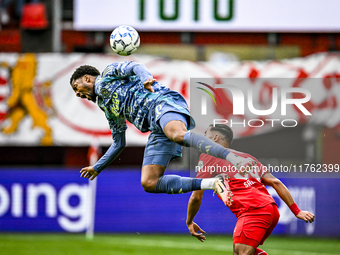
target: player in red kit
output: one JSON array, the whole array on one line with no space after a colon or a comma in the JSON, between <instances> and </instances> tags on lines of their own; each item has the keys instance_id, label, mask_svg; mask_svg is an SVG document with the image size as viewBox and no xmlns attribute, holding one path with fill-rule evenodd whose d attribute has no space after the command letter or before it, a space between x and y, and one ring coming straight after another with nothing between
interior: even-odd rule
<instances>
[{"instance_id":1,"label":"player in red kit","mask_svg":"<svg viewBox=\"0 0 340 255\"><path fill-rule=\"evenodd\" d=\"M266 252L258 248L266 239L271 233L277 224L280 216L277 204L267 190L264 185L273 187L279 196L289 207L296 217L310 223L314 222L315 216L310 212L300 210L294 201L289 191L283 183L272 175L257 159L248 154L240 152L232 151L235 155L245 158L252 158L257 162L254 167L245 169L237 170L233 165L226 161L211 156L206 154L201 154L197 168L197 178L210 178L216 175L223 173L228 176L230 189L233 194L233 202L229 207L232 212L237 218L237 222L234 230L233 241L234 255L266 255ZM205 232L193 221L200 207L203 196L204 190L193 191L188 204L187 221L187 225L189 230L192 235L202 242L206 239L204 235ZM225 147L229 148L233 138L233 131L226 125L219 124L214 126L210 126L205 133L205 136Z\"/></svg>"}]
</instances>

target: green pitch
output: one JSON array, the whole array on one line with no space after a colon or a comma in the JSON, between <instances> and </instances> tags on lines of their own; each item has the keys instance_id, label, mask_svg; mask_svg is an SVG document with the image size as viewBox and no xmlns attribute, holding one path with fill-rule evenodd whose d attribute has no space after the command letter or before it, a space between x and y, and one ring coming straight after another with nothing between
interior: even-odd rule
<instances>
[{"instance_id":1,"label":"green pitch","mask_svg":"<svg viewBox=\"0 0 340 255\"><path fill-rule=\"evenodd\" d=\"M228 254L232 254L232 240L231 236L212 236L208 235L206 240L203 244L189 235L152 235L142 234L120 235L96 235L93 240L87 240L84 235L58 234L6 234L2 233L0 236L0 255L58 255L56 254L69 255L79 254L84 255L123 255L127 254L150 255L162 254L169 255L176 255L180 254L191 255L195 255ZM333 239L300 238L292 237L282 237L274 236L269 238L261 248L273 255L277 254L282 255L321 255L340 254L340 241Z\"/></svg>"}]
</instances>

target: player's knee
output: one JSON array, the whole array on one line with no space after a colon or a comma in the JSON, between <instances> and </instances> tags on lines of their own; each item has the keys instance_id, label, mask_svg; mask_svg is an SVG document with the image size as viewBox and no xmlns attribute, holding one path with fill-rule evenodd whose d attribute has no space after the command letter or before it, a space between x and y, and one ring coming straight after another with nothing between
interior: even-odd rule
<instances>
[{"instance_id":1,"label":"player's knee","mask_svg":"<svg viewBox=\"0 0 340 255\"><path fill-rule=\"evenodd\" d=\"M141 180L141 184L145 192L152 193L154 193L155 188L156 184L157 183L152 180Z\"/></svg>"},{"instance_id":2,"label":"player's knee","mask_svg":"<svg viewBox=\"0 0 340 255\"><path fill-rule=\"evenodd\" d=\"M174 132L172 136L172 140L176 143L180 145L184 145L183 144L185 132L180 131L178 132Z\"/></svg>"}]
</instances>

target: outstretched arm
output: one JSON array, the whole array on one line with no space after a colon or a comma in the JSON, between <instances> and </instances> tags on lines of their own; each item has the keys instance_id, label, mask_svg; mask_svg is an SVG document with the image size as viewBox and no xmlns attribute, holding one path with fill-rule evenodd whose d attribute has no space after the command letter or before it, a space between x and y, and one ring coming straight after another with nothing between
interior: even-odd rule
<instances>
[{"instance_id":1,"label":"outstretched arm","mask_svg":"<svg viewBox=\"0 0 340 255\"><path fill-rule=\"evenodd\" d=\"M80 174L81 172L81 177L83 177L92 180L96 178L100 172L110 164L122 151L125 147L126 146L125 137L125 133L117 133L113 135L113 143L106 152L99 160L94 166L89 166L81 169Z\"/></svg>"},{"instance_id":2,"label":"outstretched arm","mask_svg":"<svg viewBox=\"0 0 340 255\"><path fill-rule=\"evenodd\" d=\"M205 231L200 228L194 221L193 223L194 218L199 210L203 196L204 190L195 190L197 191L193 191L188 203L187 218L186 222L189 230L192 236L196 237L199 241L204 242L205 239L206 241L206 237L204 235Z\"/></svg>"},{"instance_id":3,"label":"outstretched arm","mask_svg":"<svg viewBox=\"0 0 340 255\"><path fill-rule=\"evenodd\" d=\"M110 65L103 71L102 75L104 79L108 78L109 79L119 79L124 78L130 76L137 75L142 82L144 86L144 88L148 90L150 92L154 92L153 88L152 87L153 83L156 81L148 70L144 64L133 62L135 61L128 61L124 62L116 62Z\"/></svg>"},{"instance_id":4,"label":"outstretched arm","mask_svg":"<svg viewBox=\"0 0 340 255\"><path fill-rule=\"evenodd\" d=\"M153 88L152 87L153 83L156 81L147 69L145 65L143 64L133 63L135 64L132 69L133 69L133 71L140 79L143 83L145 89L146 89L150 92L154 92Z\"/></svg>"},{"instance_id":5,"label":"outstretched arm","mask_svg":"<svg viewBox=\"0 0 340 255\"><path fill-rule=\"evenodd\" d=\"M287 205L297 218L304 220L307 224L309 222L312 223L315 219L315 215L312 213L307 211L303 211L299 209L287 187L278 179L274 177L271 173L266 173L263 177L262 179L262 183L268 186L269 186L273 187L279 196Z\"/></svg>"}]
</instances>

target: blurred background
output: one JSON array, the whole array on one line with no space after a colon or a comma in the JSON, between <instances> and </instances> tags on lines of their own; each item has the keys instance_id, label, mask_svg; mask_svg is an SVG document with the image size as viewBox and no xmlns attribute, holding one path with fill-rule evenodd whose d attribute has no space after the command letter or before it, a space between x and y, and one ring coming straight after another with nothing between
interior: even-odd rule
<instances>
[{"instance_id":1,"label":"blurred background","mask_svg":"<svg viewBox=\"0 0 340 255\"><path fill-rule=\"evenodd\" d=\"M142 134L129 124L127 135L127 148L98 178L97 183L93 184L79 178L79 169L93 163L111 144L111 134L104 115L95 104L76 98L69 84L70 76L79 65L86 64L94 65L101 71L111 62L131 60L144 63L157 80L179 92L190 102L190 78L242 78L248 80L254 90L254 100L261 109L269 109L273 87L281 87L277 79L290 79L287 86L304 88L311 91L311 100L304 105L313 116L305 116L295 109L288 111L287 119L298 119L298 126L288 128L278 125L271 129L248 127L237 129L232 148L252 154L265 164L275 166L295 166L303 171L311 165L328 168L323 175L314 170L308 176L298 177L279 171L278 175L289 188L301 209L316 213L316 222L310 225L299 222L270 189L280 207L281 219L273 234L285 236L292 235L340 238L340 187L339 183L340 119L340 18L338 14L340 4L337 0L316 1L225 0L188 1L174 0L96 0L62 0L28 1L2 0L0 7L0 160L0 231L4 233L15 232L73 232L93 235L93 231L100 233L157 233L188 234L185 223L187 202L191 194L174 196L146 194L140 184L140 171L147 134ZM212 195L205 198L196 220L213 234L231 235L236 218ZM113 29L122 24L132 25L140 34L141 45L136 53L127 57L118 56L110 49L109 36ZM190 159L197 157L184 148L183 158L171 163L167 172L190 176ZM226 95L223 99L230 107L221 112L216 111L224 120L232 117L232 95ZM246 120L258 119L246 112Z\"/></svg>"}]
</instances>

